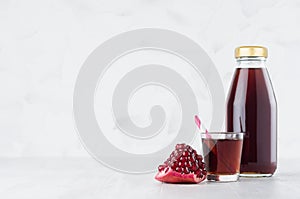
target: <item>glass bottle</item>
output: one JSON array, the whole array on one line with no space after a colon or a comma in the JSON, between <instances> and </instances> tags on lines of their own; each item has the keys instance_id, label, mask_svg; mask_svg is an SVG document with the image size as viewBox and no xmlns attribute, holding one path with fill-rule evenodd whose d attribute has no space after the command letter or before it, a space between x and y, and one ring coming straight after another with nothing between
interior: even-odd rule
<instances>
[{"instance_id":1,"label":"glass bottle","mask_svg":"<svg viewBox=\"0 0 300 199\"><path fill-rule=\"evenodd\" d=\"M268 55L267 48L260 46L242 46L235 49L235 56L237 64L228 96L227 101L227 111L226 115L227 131L232 132L245 132L241 162L241 176L248 176L257 177L272 176L276 169L277 165L277 104L269 75L266 66L266 59Z\"/></svg>"}]
</instances>

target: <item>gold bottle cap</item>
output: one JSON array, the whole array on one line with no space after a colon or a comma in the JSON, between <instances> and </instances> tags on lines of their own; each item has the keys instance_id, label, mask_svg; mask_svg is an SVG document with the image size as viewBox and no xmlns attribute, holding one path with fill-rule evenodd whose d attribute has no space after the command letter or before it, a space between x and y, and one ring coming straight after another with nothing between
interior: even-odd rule
<instances>
[{"instance_id":1,"label":"gold bottle cap","mask_svg":"<svg viewBox=\"0 0 300 199\"><path fill-rule=\"evenodd\" d=\"M263 57L267 58L268 56L268 51L266 47L260 46L240 46L235 49L235 58L248 57Z\"/></svg>"}]
</instances>

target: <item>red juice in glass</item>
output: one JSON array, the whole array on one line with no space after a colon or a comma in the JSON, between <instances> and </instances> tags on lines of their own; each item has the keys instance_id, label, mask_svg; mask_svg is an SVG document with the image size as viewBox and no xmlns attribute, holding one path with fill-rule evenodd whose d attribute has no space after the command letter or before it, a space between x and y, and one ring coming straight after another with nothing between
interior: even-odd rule
<instances>
[{"instance_id":1,"label":"red juice in glass","mask_svg":"<svg viewBox=\"0 0 300 199\"><path fill-rule=\"evenodd\" d=\"M207 180L212 181L220 181L222 182L237 181L239 177L240 171L240 165L242 149L243 142L243 138L244 134L237 132L210 132L209 134L205 133L201 134L202 140L202 145L205 165L207 172Z\"/></svg>"},{"instance_id":2,"label":"red juice in glass","mask_svg":"<svg viewBox=\"0 0 300 199\"><path fill-rule=\"evenodd\" d=\"M236 49L237 67L234 74L233 79L227 100L227 113L226 117L227 127L227 131L245 132L240 169L241 176L259 177L268 176L272 176L276 169L277 165L277 104L268 72L265 63L267 55L267 48L256 46L244 46Z\"/></svg>"}]
</instances>

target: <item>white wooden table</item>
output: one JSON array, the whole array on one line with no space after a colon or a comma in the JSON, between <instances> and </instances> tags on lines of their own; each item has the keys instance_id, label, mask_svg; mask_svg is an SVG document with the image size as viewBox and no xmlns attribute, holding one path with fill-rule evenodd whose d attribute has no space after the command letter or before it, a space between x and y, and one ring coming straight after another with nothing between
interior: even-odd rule
<instances>
[{"instance_id":1,"label":"white wooden table","mask_svg":"<svg viewBox=\"0 0 300 199\"><path fill-rule=\"evenodd\" d=\"M53 199L57 198L64 199L75 199L80 198L93 199L126 198L130 199L137 198L170 198L174 199L179 198L183 199L192 198L232 198L241 198L245 199L250 198L300 198L300 160L291 160L287 159L281 160L277 173L272 178L252 179L246 179L242 178L239 182L229 183L213 183L205 182L195 185L182 185L164 184L154 180L154 174L138 175L132 175L116 172L103 166L91 158L41 158L0 158L0 199Z\"/></svg>"}]
</instances>

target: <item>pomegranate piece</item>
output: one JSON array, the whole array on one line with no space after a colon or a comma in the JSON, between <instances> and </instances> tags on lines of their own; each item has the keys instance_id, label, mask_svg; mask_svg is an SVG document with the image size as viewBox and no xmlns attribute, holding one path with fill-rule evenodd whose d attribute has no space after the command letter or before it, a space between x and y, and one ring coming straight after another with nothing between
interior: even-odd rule
<instances>
[{"instance_id":1,"label":"pomegranate piece","mask_svg":"<svg viewBox=\"0 0 300 199\"><path fill-rule=\"evenodd\" d=\"M205 169L205 164L203 161L203 157L196 152L191 146L184 144L177 144L174 151L170 155L168 159L163 164L158 166L158 172L155 177L155 179L162 182L171 183L199 183L203 181L206 177L207 172Z\"/></svg>"}]
</instances>

